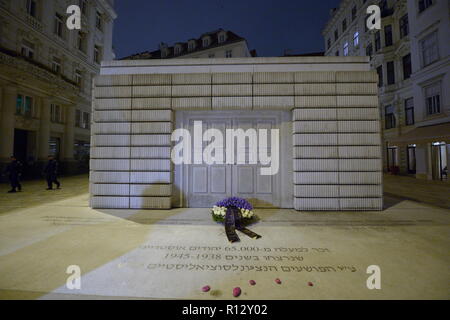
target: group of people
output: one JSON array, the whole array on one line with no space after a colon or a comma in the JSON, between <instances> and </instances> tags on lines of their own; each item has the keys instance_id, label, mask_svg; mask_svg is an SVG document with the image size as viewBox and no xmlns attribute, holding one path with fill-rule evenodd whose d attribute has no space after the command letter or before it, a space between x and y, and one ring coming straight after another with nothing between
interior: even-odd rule
<instances>
[{"instance_id":1,"label":"group of people","mask_svg":"<svg viewBox=\"0 0 450 320\"><path fill-rule=\"evenodd\" d=\"M20 182L23 166L21 162L20 162L14 155L10 157L11 161L7 166L4 173L8 175L11 186L11 190L8 191L8 193L14 193L22 191L22 186ZM46 178L48 188L45 190L53 190L53 184L55 184L57 189L60 189L61 183L57 180L58 168L58 162L52 155L48 156L48 161L44 169L44 173Z\"/></svg>"}]
</instances>

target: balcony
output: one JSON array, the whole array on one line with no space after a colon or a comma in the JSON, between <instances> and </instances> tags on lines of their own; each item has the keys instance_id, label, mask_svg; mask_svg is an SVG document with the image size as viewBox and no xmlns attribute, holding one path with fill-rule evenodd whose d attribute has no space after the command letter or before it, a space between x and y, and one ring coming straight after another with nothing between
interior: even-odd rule
<instances>
[{"instance_id":1,"label":"balcony","mask_svg":"<svg viewBox=\"0 0 450 320\"><path fill-rule=\"evenodd\" d=\"M4 65L15 70L24 72L33 76L37 79L44 82L48 84L55 85L60 88L73 91L79 91L80 89L77 83L69 79L62 75L55 72L47 66L39 62L29 58L25 57L14 51L1 47L0 48L0 66Z\"/></svg>"},{"instance_id":2,"label":"balcony","mask_svg":"<svg viewBox=\"0 0 450 320\"><path fill-rule=\"evenodd\" d=\"M32 16L28 14L25 15L25 20L27 24L37 31L42 32L43 30L42 23Z\"/></svg>"}]
</instances>

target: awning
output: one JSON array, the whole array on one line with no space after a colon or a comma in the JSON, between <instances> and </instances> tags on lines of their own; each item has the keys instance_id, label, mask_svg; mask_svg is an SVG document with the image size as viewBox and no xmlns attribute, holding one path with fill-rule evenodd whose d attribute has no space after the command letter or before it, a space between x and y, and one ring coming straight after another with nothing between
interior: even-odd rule
<instances>
[{"instance_id":1,"label":"awning","mask_svg":"<svg viewBox=\"0 0 450 320\"><path fill-rule=\"evenodd\" d=\"M417 142L423 142L425 141L429 142L444 141L450 144L450 122L446 123L435 125L420 127L418 127L404 134L394 138L390 139L385 139L389 142L406 142L410 143Z\"/></svg>"}]
</instances>

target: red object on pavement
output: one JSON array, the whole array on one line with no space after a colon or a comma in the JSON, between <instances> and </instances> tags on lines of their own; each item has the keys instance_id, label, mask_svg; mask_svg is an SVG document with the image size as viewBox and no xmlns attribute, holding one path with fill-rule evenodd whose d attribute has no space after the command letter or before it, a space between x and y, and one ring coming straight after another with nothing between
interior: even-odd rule
<instances>
[{"instance_id":1,"label":"red object on pavement","mask_svg":"<svg viewBox=\"0 0 450 320\"><path fill-rule=\"evenodd\" d=\"M251 280L250 279L249 284L253 286L254 285L257 283L253 280Z\"/></svg>"},{"instance_id":2,"label":"red object on pavement","mask_svg":"<svg viewBox=\"0 0 450 320\"><path fill-rule=\"evenodd\" d=\"M203 292L207 292L210 291L210 286L206 285L208 286L204 286L202 289Z\"/></svg>"},{"instance_id":3,"label":"red object on pavement","mask_svg":"<svg viewBox=\"0 0 450 320\"><path fill-rule=\"evenodd\" d=\"M282 283L280 279L278 278L276 278L275 281L277 284L281 284Z\"/></svg>"},{"instance_id":4,"label":"red object on pavement","mask_svg":"<svg viewBox=\"0 0 450 320\"><path fill-rule=\"evenodd\" d=\"M241 292L241 289L238 287L237 287L233 289L233 296L236 297L240 296Z\"/></svg>"},{"instance_id":5,"label":"red object on pavement","mask_svg":"<svg viewBox=\"0 0 450 320\"><path fill-rule=\"evenodd\" d=\"M312 282L308 282L308 286L313 286L313 283Z\"/></svg>"}]
</instances>

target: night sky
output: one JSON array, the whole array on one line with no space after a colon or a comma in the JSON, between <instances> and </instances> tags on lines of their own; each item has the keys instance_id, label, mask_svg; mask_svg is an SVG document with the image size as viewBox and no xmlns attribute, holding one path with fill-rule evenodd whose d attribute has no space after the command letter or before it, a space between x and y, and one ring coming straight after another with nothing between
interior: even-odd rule
<instances>
[{"instance_id":1,"label":"night sky","mask_svg":"<svg viewBox=\"0 0 450 320\"><path fill-rule=\"evenodd\" d=\"M248 40L249 50L256 49L259 56L282 56L286 49L291 54L318 52L324 50L324 42L321 35L321 31L329 17L330 9L339 5L340 0L165 0L115 0L115 7L118 17L115 21L114 30L114 47L117 58L148 50L157 50L160 42L165 42L172 46L175 42L184 42L191 38L198 38L201 34L221 28L232 31Z\"/></svg>"}]
</instances>

